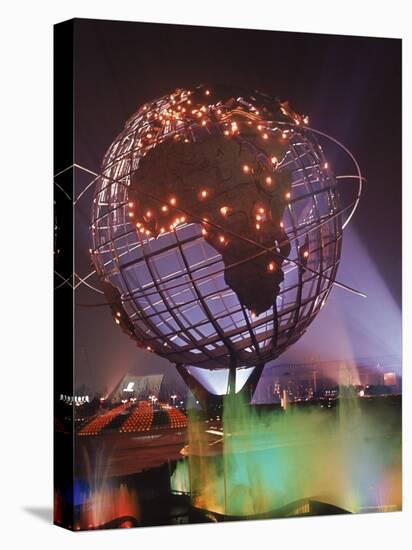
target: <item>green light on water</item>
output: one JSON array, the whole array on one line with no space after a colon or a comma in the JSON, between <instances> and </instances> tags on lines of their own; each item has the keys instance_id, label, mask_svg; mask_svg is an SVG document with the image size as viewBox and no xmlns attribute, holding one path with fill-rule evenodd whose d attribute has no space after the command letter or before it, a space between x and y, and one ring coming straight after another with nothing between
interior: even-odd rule
<instances>
[{"instance_id":1,"label":"green light on water","mask_svg":"<svg viewBox=\"0 0 412 550\"><path fill-rule=\"evenodd\" d=\"M178 464L171 481L173 489L191 493L194 506L230 516L244 516L262 514L274 511L300 499L310 499L334 505L352 512L358 512L372 508L401 508L401 486L400 403L382 399L374 400L340 399L337 407L326 410L317 406L303 407L291 405L287 410L259 409L250 406L237 394L226 397L224 405L223 434L220 442L204 436L205 422L196 418L189 418L189 457Z\"/></svg>"}]
</instances>

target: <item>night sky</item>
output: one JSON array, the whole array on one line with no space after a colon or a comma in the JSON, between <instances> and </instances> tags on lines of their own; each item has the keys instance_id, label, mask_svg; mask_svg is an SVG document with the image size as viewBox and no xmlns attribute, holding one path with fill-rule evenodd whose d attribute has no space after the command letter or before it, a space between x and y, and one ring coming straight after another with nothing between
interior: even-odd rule
<instances>
[{"instance_id":1,"label":"night sky","mask_svg":"<svg viewBox=\"0 0 412 550\"><path fill-rule=\"evenodd\" d=\"M339 280L366 292L369 298L363 299L334 288L326 306L301 340L277 362L400 355L401 253L401 41L393 39L350 37L263 31L223 29L156 24L77 20L75 27L75 111L76 163L98 172L104 153L127 120L141 104L181 87L192 87L202 83L212 88L228 83L234 89L257 89L283 100L289 100L293 109L310 116L310 125L339 139L354 153L368 182L361 204L344 238L343 261L337 276ZM92 390L110 389L126 371L138 373L171 372L174 368L164 360L142 351L113 324L109 308L102 305L103 297L85 288L77 290L76 367L77 388L84 383ZM76 270L85 275L91 270L88 252L90 245L88 227L92 194L88 193L77 208ZM335 156L336 149L331 149L330 161L336 175L355 172L343 155ZM78 194L90 179L79 173L76 183ZM354 190L349 182L343 191L350 197Z\"/></svg>"}]
</instances>

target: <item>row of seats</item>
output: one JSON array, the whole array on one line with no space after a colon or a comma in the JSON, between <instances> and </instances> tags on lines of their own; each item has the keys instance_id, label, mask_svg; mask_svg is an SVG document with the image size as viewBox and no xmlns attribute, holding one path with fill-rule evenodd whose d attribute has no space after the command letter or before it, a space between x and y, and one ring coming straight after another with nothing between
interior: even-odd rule
<instances>
[{"instance_id":1,"label":"row of seats","mask_svg":"<svg viewBox=\"0 0 412 550\"><path fill-rule=\"evenodd\" d=\"M187 427L187 418L183 412L173 407L166 405L162 405L162 409L167 413L169 421L170 428L182 428Z\"/></svg>"},{"instance_id":2,"label":"row of seats","mask_svg":"<svg viewBox=\"0 0 412 550\"><path fill-rule=\"evenodd\" d=\"M147 432L153 428L154 412L152 404L146 401L139 401L132 409L129 415L118 430L123 433ZM79 430L79 435L97 435L119 415L129 407L131 403L125 403L117 406L112 409L97 416ZM162 413L160 411L156 414L167 414L167 425L171 428L187 428L187 418L183 412L169 405L161 404Z\"/></svg>"},{"instance_id":3,"label":"row of seats","mask_svg":"<svg viewBox=\"0 0 412 550\"><path fill-rule=\"evenodd\" d=\"M149 431L152 426L153 418L154 414L152 405L145 401L140 401L128 417L120 429L120 432L138 432Z\"/></svg>"},{"instance_id":4,"label":"row of seats","mask_svg":"<svg viewBox=\"0 0 412 550\"><path fill-rule=\"evenodd\" d=\"M130 404L126 403L125 404L121 404L106 412L97 416L87 424L79 431L79 435L96 435L101 432L102 429L127 408Z\"/></svg>"}]
</instances>

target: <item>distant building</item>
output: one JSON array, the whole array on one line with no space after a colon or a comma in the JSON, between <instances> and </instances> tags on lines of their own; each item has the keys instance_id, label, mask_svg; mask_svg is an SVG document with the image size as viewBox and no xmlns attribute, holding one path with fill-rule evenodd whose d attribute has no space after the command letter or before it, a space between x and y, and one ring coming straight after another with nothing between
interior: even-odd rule
<instances>
[{"instance_id":1,"label":"distant building","mask_svg":"<svg viewBox=\"0 0 412 550\"><path fill-rule=\"evenodd\" d=\"M163 379L163 374L146 375L146 376L126 374L120 381L109 396L107 401L114 403L127 399L135 398L138 400L147 400L151 396L158 397Z\"/></svg>"},{"instance_id":2,"label":"distant building","mask_svg":"<svg viewBox=\"0 0 412 550\"><path fill-rule=\"evenodd\" d=\"M339 387L350 387L357 388L356 393L362 389L365 395L383 395L401 392L402 383L400 358L395 356L378 357L329 361L321 361L304 363L274 364L266 366L260 380L253 397L253 403L278 403L283 395L283 390L287 389L289 402L323 398L325 397L336 398Z\"/></svg>"}]
</instances>

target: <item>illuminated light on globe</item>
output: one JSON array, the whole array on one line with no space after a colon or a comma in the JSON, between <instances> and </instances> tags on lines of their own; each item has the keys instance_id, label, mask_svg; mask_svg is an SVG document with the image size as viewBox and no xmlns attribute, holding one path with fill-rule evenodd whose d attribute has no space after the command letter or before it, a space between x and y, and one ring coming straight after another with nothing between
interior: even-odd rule
<instances>
[{"instance_id":1,"label":"illuminated light on globe","mask_svg":"<svg viewBox=\"0 0 412 550\"><path fill-rule=\"evenodd\" d=\"M287 104L257 92L243 97L220 94L201 86L193 90L179 90L144 105L127 122L106 153L96 187L91 222L93 238L92 259L116 323L141 346L173 362L193 392L219 395L247 390L252 394L265 364L277 357L302 336L324 304L334 284L340 259L343 229L358 204L362 179L359 175L359 192L355 202L342 207L337 182L319 142L320 132L308 127L308 118L294 113Z\"/></svg>"}]
</instances>

